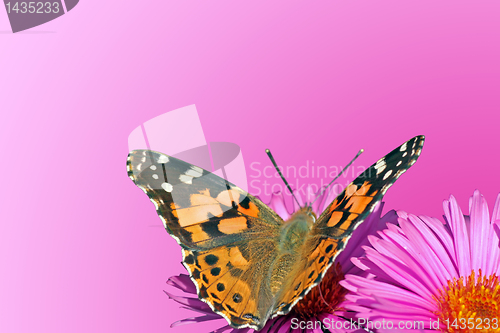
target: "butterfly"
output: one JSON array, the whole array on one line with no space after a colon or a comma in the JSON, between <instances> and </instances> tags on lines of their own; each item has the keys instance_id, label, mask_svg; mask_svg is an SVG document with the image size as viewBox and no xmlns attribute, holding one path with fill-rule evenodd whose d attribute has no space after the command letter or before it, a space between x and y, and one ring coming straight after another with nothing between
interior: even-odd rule
<instances>
[{"instance_id":1,"label":"butterfly","mask_svg":"<svg viewBox=\"0 0 500 333\"><path fill-rule=\"evenodd\" d=\"M212 310L225 318L232 327L260 329L264 327L268 319L289 313L296 303L318 284L348 241L354 229L371 213L388 189L419 158L424 142L424 136L416 136L395 149L368 168L339 194L321 215L316 219L309 204L301 208L286 221L261 201L224 179L208 171L165 154L149 150L135 150L130 153L127 160L128 175L135 184L148 195L167 231L178 243L182 249L183 263L196 287L199 298L210 306Z\"/></svg>"}]
</instances>

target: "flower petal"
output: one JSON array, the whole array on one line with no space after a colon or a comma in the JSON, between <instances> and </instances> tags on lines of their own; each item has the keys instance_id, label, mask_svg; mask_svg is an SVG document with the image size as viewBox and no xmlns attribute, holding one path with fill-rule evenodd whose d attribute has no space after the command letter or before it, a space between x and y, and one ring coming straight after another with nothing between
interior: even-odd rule
<instances>
[{"instance_id":1,"label":"flower petal","mask_svg":"<svg viewBox=\"0 0 500 333\"><path fill-rule=\"evenodd\" d=\"M221 319L221 317L217 315L215 313L211 315L203 315L205 316L186 318L172 323L170 327L172 328L183 325L197 323L207 321Z\"/></svg>"},{"instance_id":2,"label":"flower petal","mask_svg":"<svg viewBox=\"0 0 500 333\"><path fill-rule=\"evenodd\" d=\"M471 198L470 203L470 239L471 261L471 268L476 272L478 272L480 268L487 269L486 265L489 261L489 249L484 247L487 244L490 226L489 214L487 204L484 198L477 189Z\"/></svg>"},{"instance_id":3,"label":"flower petal","mask_svg":"<svg viewBox=\"0 0 500 333\"><path fill-rule=\"evenodd\" d=\"M390 276L400 285L412 290L418 294L423 297L432 298L432 292L424 285L420 279L410 268L391 258L384 256L380 254L374 250L368 248L366 254L367 258L386 272Z\"/></svg>"},{"instance_id":4,"label":"flower petal","mask_svg":"<svg viewBox=\"0 0 500 333\"><path fill-rule=\"evenodd\" d=\"M500 194L499 194L496 199L494 206L494 208L492 214L492 221L500 220Z\"/></svg>"},{"instance_id":5,"label":"flower petal","mask_svg":"<svg viewBox=\"0 0 500 333\"><path fill-rule=\"evenodd\" d=\"M291 215L286 206L283 194L281 191L277 191L279 192L272 193L271 196L270 203L269 201L268 206L276 212L282 219L287 220Z\"/></svg>"},{"instance_id":6,"label":"flower petal","mask_svg":"<svg viewBox=\"0 0 500 333\"><path fill-rule=\"evenodd\" d=\"M460 276L468 276L471 272L470 243L464 216L454 197L451 195L449 201L444 200L443 204L445 215L451 228L455 247L455 251L456 257L454 259L457 263Z\"/></svg>"},{"instance_id":7,"label":"flower petal","mask_svg":"<svg viewBox=\"0 0 500 333\"><path fill-rule=\"evenodd\" d=\"M456 276L456 272L453 266L453 263L446 251L443 247L441 242L437 239L435 235L423 221L422 219L410 214L408 221L401 223L402 229L407 236L409 241L408 250L413 249L412 256L423 268L422 277L428 276L432 282L433 289L437 289L446 283L448 279Z\"/></svg>"},{"instance_id":8,"label":"flower petal","mask_svg":"<svg viewBox=\"0 0 500 333\"><path fill-rule=\"evenodd\" d=\"M200 310L204 310L208 313L213 313L213 312L207 304L201 301L197 298L184 297L173 295L165 291L164 291L169 297L171 299L183 305Z\"/></svg>"},{"instance_id":9,"label":"flower petal","mask_svg":"<svg viewBox=\"0 0 500 333\"><path fill-rule=\"evenodd\" d=\"M185 274L181 274L177 276L173 276L168 279L166 283L188 293L195 294L197 293L196 288L194 284L191 280L189 276Z\"/></svg>"},{"instance_id":10,"label":"flower petal","mask_svg":"<svg viewBox=\"0 0 500 333\"><path fill-rule=\"evenodd\" d=\"M383 203L381 203L376 206L374 210L354 231L350 239L345 246L344 250L340 253L335 261L341 264L344 273L353 273L350 271L356 267L352 262L350 258L362 256L364 251L362 247L369 244L367 236L374 235L385 227L386 223L396 223L396 215L394 211L389 211L381 220L380 215L383 208Z\"/></svg>"},{"instance_id":11,"label":"flower petal","mask_svg":"<svg viewBox=\"0 0 500 333\"><path fill-rule=\"evenodd\" d=\"M225 332L229 330L234 331L234 330L231 326L227 325L225 326L224 326L213 331L212 333L221 333Z\"/></svg>"},{"instance_id":12,"label":"flower petal","mask_svg":"<svg viewBox=\"0 0 500 333\"><path fill-rule=\"evenodd\" d=\"M333 185L326 189L322 195L322 198L317 201L322 201L322 205L320 205L320 208L319 213L321 213L327 209L328 207L338 195L339 194L336 190L337 187Z\"/></svg>"}]
</instances>

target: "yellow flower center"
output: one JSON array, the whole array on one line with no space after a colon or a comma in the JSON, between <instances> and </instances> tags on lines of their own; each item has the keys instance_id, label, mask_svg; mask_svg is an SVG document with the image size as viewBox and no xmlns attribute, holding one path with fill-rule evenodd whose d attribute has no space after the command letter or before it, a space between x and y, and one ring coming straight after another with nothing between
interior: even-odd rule
<instances>
[{"instance_id":1,"label":"yellow flower center","mask_svg":"<svg viewBox=\"0 0 500 333\"><path fill-rule=\"evenodd\" d=\"M500 287L498 277L494 274L488 277L482 275L481 269L476 279L474 271L465 279L461 277L452 281L448 281L448 285L443 287L439 296L435 298L439 310L434 313L439 317L441 324L441 330L444 332L472 332L476 333L483 332L500 332Z\"/></svg>"},{"instance_id":2,"label":"yellow flower center","mask_svg":"<svg viewBox=\"0 0 500 333\"><path fill-rule=\"evenodd\" d=\"M347 290L338 283L344 279L344 275L341 268L341 265L338 263L331 266L319 285L312 289L303 299L299 301L293 309L293 312L300 317L307 319L313 318L322 313L332 313L338 310L343 310L338 306L344 300L347 293Z\"/></svg>"}]
</instances>

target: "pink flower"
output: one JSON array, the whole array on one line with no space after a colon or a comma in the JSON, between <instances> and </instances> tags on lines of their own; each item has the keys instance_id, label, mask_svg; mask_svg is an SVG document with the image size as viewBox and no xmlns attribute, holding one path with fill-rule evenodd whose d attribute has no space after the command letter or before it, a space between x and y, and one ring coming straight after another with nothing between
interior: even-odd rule
<instances>
[{"instance_id":1,"label":"pink flower","mask_svg":"<svg viewBox=\"0 0 500 333\"><path fill-rule=\"evenodd\" d=\"M460 209L454 197L444 202L445 223L435 218L423 216L418 217L401 211L397 212L399 225L389 224L386 230L378 232L378 236L368 236L371 246L365 246L365 257L353 259L354 264L369 274L365 276L348 274L341 284L350 291L344 304L347 309L358 312L356 316L369 329L379 332L409 331L420 332L424 330L450 332L481 332L481 328L488 328L483 332L496 332L500 330L500 259L499 238L495 230L500 222L500 194L497 198L491 220L488 211L487 203L479 191L475 191L469 202L470 216L465 216Z\"/></svg>"}]
</instances>

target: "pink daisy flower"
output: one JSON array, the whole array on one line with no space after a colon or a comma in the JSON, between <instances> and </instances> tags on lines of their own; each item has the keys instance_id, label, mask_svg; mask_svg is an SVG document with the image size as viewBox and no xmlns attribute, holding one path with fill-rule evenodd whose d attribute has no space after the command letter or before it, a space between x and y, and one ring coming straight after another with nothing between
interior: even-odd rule
<instances>
[{"instance_id":1,"label":"pink daisy flower","mask_svg":"<svg viewBox=\"0 0 500 333\"><path fill-rule=\"evenodd\" d=\"M347 291L340 283L344 278L344 274L364 274L362 269L358 268L350 261L351 257L361 256L363 252L362 246L368 245L367 235L372 235L386 227L388 222L397 220L393 210L380 219L380 215L383 204L380 204L366 220L358 226L343 252L338 256L319 286L307 294L293 309L289 314L269 320L261 332L306 332L310 333L335 332L361 332L360 327L351 321L352 313L345 310L343 304ZM221 320L221 327L213 332L246 332L255 331L251 329L232 329L222 317L213 312L208 305L197 298L196 289L188 275L182 274L170 278L166 283L184 292L184 296L174 295L170 292L166 292L169 297L179 303L185 308L198 312L200 316L180 320L173 323L170 327L216 320ZM277 193L272 195L269 206L285 220L293 214L287 208L282 194ZM332 202L336 195L333 191L324 193L313 205L313 210L318 216ZM301 204L305 202L312 202L316 195L309 186L304 200L296 193ZM294 210L299 208L294 202Z\"/></svg>"},{"instance_id":2,"label":"pink daisy flower","mask_svg":"<svg viewBox=\"0 0 500 333\"><path fill-rule=\"evenodd\" d=\"M500 195L498 196L490 219L487 203L479 191L475 191L469 202L469 216L464 215L453 196L444 201L445 223L435 218L423 216L418 217L401 211L397 212L397 225L389 224L387 229L374 236L368 236L371 247L365 246L365 257L353 259L354 264L364 270L368 275L348 275L340 284L351 292L346 296L345 308L357 312L358 321L368 329L378 332L406 331L411 332L436 331L449 332L500 332L500 260L499 237L495 231L496 225L500 223Z\"/></svg>"}]
</instances>

